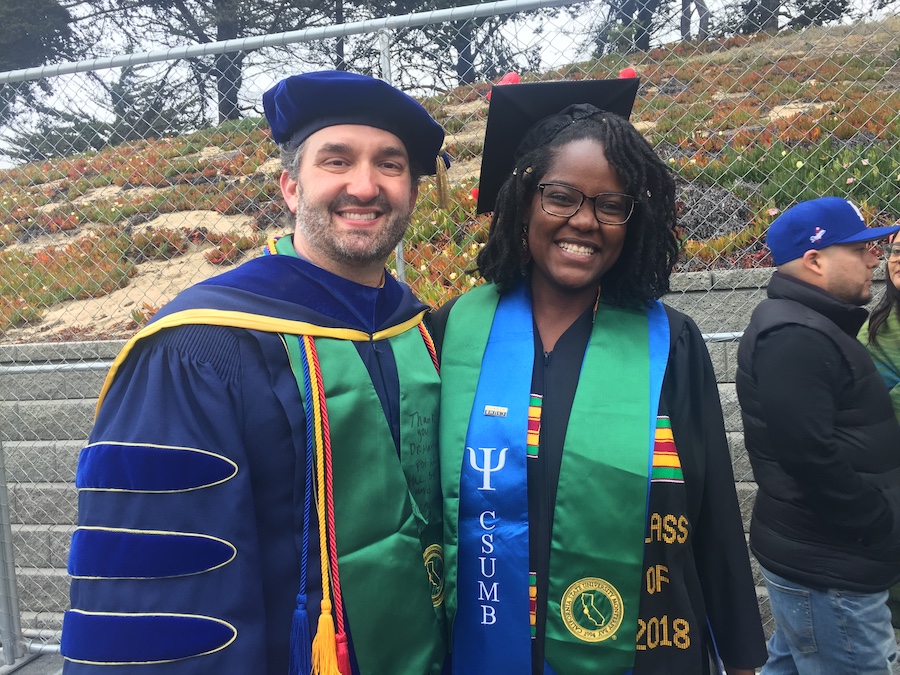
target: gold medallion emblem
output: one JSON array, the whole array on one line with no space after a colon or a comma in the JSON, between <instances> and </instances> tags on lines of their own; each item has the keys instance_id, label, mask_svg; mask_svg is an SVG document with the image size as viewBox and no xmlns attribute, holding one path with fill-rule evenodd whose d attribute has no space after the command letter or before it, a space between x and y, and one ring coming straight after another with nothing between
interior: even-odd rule
<instances>
[{"instance_id":1,"label":"gold medallion emblem","mask_svg":"<svg viewBox=\"0 0 900 675\"><path fill-rule=\"evenodd\" d=\"M431 587L431 595L433 606L438 607L443 603L444 581L443 550L441 546L437 544L431 544L425 551L423 555L426 570Z\"/></svg>"},{"instance_id":2,"label":"gold medallion emblem","mask_svg":"<svg viewBox=\"0 0 900 675\"><path fill-rule=\"evenodd\" d=\"M593 577L588 577L579 580L570 585L563 595L561 601L561 614L564 625L577 638L586 642L601 642L613 636L621 625L623 618L623 600L614 586L605 580Z\"/></svg>"}]
</instances>

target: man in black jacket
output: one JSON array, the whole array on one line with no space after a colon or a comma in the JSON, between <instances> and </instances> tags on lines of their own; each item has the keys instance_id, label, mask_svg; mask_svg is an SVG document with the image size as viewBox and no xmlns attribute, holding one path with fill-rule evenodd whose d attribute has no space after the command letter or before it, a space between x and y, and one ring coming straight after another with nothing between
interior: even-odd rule
<instances>
[{"instance_id":1,"label":"man in black jacket","mask_svg":"<svg viewBox=\"0 0 900 675\"><path fill-rule=\"evenodd\" d=\"M759 488L750 529L750 545L762 568L776 625L763 674L889 674L898 654L886 601L888 588L900 579L900 433L886 389L866 351L854 338L868 314L862 306L871 300L872 273L879 263L869 244L900 230L900 226L867 228L859 209L842 198L826 197L796 204L772 223L766 240L777 268L768 287L768 298L755 309L738 351L737 391L742 411L746 444Z\"/></svg>"}]
</instances>

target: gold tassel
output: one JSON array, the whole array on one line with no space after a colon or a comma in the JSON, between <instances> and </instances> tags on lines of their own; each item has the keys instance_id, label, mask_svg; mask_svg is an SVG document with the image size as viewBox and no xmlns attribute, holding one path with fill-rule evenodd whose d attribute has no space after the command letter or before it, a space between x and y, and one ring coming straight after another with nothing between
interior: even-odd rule
<instances>
[{"instance_id":1,"label":"gold tassel","mask_svg":"<svg viewBox=\"0 0 900 675\"><path fill-rule=\"evenodd\" d=\"M332 605L329 599L323 598L321 605L322 612L319 617L316 634L312 643L312 672L316 675L341 675L338 665L335 634L335 626L332 614Z\"/></svg>"},{"instance_id":2,"label":"gold tassel","mask_svg":"<svg viewBox=\"0 0 900 675\"><path fill-rule=\"evenodd\" d=\"M438 202L438 206L445 211L450 210L450 189L447 168L443 156L443 152L436 157L436 173L435 178Z\"/></svg>"}]
</instances>

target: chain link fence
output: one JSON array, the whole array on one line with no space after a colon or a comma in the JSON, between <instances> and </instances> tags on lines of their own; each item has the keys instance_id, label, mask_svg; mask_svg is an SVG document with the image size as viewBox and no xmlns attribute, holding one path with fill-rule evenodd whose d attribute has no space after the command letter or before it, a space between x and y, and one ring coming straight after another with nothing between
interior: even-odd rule
<instances>
[{"instance_id":1,"label":"chain link fence","mask_svg":"<svg viewBox=\"0 0 900 675\"><path fill-rule=\"evenodd\" d=\"M8 488L9 524L0 517L0 551L14 549L15 571L0 579L0 638L7 667L27 651L53 650L67 599L66 554L78 504L73 484L76 455L90 428L94 402L107 366L121 343L182 289L257 254L266 238L290 232L277 182L281 166L261 114L260 93L285 75L338 66L383 77L418 98L445 128L451 190L450 208L438 208L435 185L426 178L407 238L389 266L435 307L480 282L472 272L475 256L486 238L489 219L474 212L490 85L513 71L524 81L616 77L623 68L634 68L642 82L632 119L677 176L683 250L667 301L692 315L706 335L718 374L745 517L754 493L733 385L735 345L766 285L770 263L761 239L774 216L798 201L828 194L847 196L858 204L871 224L892 224L900 215L900 21L894 9L842 2L811 5L784 4L780 30L752 30L780 20L762 5L705 5L702 1L613 6L603 3L564 4L557 2L512 1L353 22L269 36L120 56L0 74L0 222L0 434ZM18 617L3 611L18 603Z\"/></svg>"}]
</instances>

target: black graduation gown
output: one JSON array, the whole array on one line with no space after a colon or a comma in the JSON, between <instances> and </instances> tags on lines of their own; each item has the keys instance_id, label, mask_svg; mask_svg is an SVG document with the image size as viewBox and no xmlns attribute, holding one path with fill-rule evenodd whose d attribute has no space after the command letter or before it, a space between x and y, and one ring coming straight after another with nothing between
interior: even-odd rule
<instances>
[{"instance_id":1,"label":"black graduation gown","mask_svg":"<svg viewBox=\"0 0 900 675\"><path fill-rule=\"evenodd\" d=\"M732 667L755 668L766 662L765 642L751 573L715 377L703 338L692 319L666 306L670 327L670 353L663 385L659 414L669 417L684 476L684 483L653 482L650 492L634 675L689 675L709 673L709 654L717 651L723 661ZM539 458L528 463L529 531L532 568L538 574L537 634L533 644L533 675L544 675L543 638L547 607L542 591L548 584L551 527L564 439L584 355L590 334L594 312L587 310L560 338L551 354L544 353L536 327L532 390L543 396ZM433 317L435 343L440 345L449 310L449 303Z\"/></svg>"}]
</instances>

